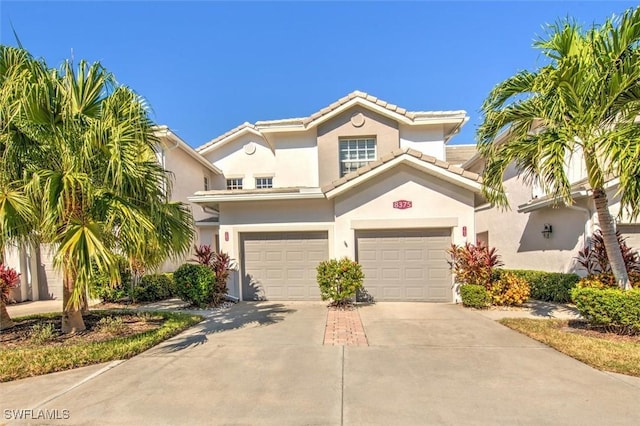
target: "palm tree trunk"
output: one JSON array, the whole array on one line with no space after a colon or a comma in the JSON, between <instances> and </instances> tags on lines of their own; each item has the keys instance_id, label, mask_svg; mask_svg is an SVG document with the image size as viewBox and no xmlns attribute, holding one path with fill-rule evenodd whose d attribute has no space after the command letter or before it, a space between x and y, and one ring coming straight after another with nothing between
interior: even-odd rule
<instances>
[{"instance_id":1,"label":"palm tree trunk","mask_svg":"<svg viewBox=\"0 0 640 426\"><path fill-rule=\"evenodd\" d=\"M631 286L620 247L617 237L613 219L608 208L608 199L604 188L594 188L593 193L593 197L596 209L599 224L602 234L605 247L612 272L620 288L626 290L630 290Z\"/></svg>"},{"instance_id":2,"label":"palm tree trunk","mask_svg":"<svg viewBox=\"0 0 640 426\"><path fill-rule=\"evenodd\" d=\"M5 303L1 302L0 303L0 330L2 330L10 328L14 326L15 324L11 319L6 308L6 307Z\"/></svg>"},{"instance_id":3,"label":"palm tree trunk","mask_svg":"<svg viewBox=\"0 0 640 426\"><path fill-rule=\"evenodd\" d=\"M80 307L73 303L69 303L74 290L75 282L75 278L69 267L66 265L64 266L63 299L62 333L74 333L80 331L86 330Z\"/></svg>"}]
</instances>

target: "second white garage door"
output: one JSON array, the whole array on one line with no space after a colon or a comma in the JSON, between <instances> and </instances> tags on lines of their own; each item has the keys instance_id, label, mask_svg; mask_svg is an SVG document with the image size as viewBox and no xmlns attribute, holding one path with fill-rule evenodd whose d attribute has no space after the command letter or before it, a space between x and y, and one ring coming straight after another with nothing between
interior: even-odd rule
<instances>
[{"instance_id":1,"label":"second white garage door","mask_svg":"<svg viewBox=\"0 0 640 426\"><path fill-rule=\"evenodd\" d=\"M319 262L328 259L328 245L327 232L270 232L268 233L249 233L241 234L242 286L243 300L320 300L320 294L316 279L316 268Z\"/></svg>"},{"instance_id":2,"label":"second white garage door","mask_svg":"<svg viewBox=\"0 0 640 426\"><path fill-rule=\"evenodd\" d=\"M422 229L420 230L390 230L360 231L356 233L358 261L362 266L365 277L364 285L367 292L377 301L426 301L449 302L453 301L451 276L445 253L451 242L451 229Z\"/></svg>"}]
</instances>

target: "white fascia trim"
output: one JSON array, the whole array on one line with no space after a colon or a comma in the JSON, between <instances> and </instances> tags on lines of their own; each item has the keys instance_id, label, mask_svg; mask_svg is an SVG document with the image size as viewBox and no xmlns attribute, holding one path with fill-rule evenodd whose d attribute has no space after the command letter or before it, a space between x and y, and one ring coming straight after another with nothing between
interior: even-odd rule
<instances>
[{"instance_id":1,"label":"white fascia trim","mask_svg":"<svg viewBox=\"0 0 640 426\"><path fill-rule=\"evenodd\" d=\"M213 144L199 151L198 152L202 155L209 152L213 151L233 141L246 133L250 133L261 138L271 146L271 145L261 132L254 129L250 127L245 127L227 136Z\"/></svg>"},{"instance_id":2,"label":"white fascia trim","mask_svg":"<svg viewBox=\"0 0 640 426\"><path fill-rule=\"evenodd\" d=\"M319 125L324 122L329 120L335 116L356 105L360 105L366 108L374 111L382 115L403 123L410 125L414 123L412 120L403 115L393 112L386 108L361 98L354 98L334 110L333 110L314 120L307 125L308 128Z\"/></svg>"},{"instance_id":3,"label":"white fascia trim","mask_svg":"<svg viewBox=\"0 0 640 426\"><path fill-rule=\"evenodd\" d=\"M459 219L456 217L444 217L440 218L414 219L367 219L351 220L350 228L354 230L366 230L389 229L411 229L416 228L420 229L425 228L450 228L458 226Z\"/></svg>"},{"instance_id":4,"label":"white fascia trim","mask_svg":"<svg viewBox=\"0 0 640 426\"><path fill-rule=\"evenodd\" d=\"M299 193L272 193L258 194L254 193L250 194L237 194L215 195L200 195L188 197L187 200L196 204L213 202L218 203L229 202L252 201L286 200L307 199L322 199L326 196L320 192L301 192Z\"/></svg>"},{"instance_id":5,"label":"white fascia trim","mask_svg":"<svg viewBox=\"0 0 640 426\"><path fill-rule=\"evenodd\" d=\"M558 204L558 197L550 198L540 201L533 200L529 203L518 206L518 213L529 213L538 209L551 206ZM571 193L572 199L588 197L589 193L587 190L582 190L580 191L576 191ZM561 202L560 205L564 205Z\"/></svg>"},{"instance_id":6,"label":"white fascia trim","mask_svg":"<svg viewBox=\"0 0 640 426\"><path fill-rule=\"evenodd\" d=\"M203 227L210 228L219 228L220 224L215 222L199 222L197 221L194 223L196 227L205 228Z\"/></svg>"},{"instance_id":7,"label":"white fascia trim","mask_svg":"<svg viewBox=\"0 0 640 426\"><path fill-rule=\"evenodd\" d=\"M405 154L380 166L369 172L359 176L348 182L338 187L327 192L326 195L327 199L331 199L349 190L402 163L409 165L419 170L474 192L480 193L482 188L480 183L475 182L451 172L446 171L441 168L430 163L427 163L414 157Z\"/></svg>"},{"instance_id":8,"label":"white fascia trim","mask_svg":"<svg viewBox=\"0 0 640 426\"><path fill-rule=\"evenodd\" d=\"M176 144L175 147L180 147L184 151L191 157L197 161L211 171L217 174L222 174L222 171L203 157L190 146L176 134L170 130L167 126L158 126L155 132L157 137L165 137L170 139Z\"/></svg>"}]
</instances>

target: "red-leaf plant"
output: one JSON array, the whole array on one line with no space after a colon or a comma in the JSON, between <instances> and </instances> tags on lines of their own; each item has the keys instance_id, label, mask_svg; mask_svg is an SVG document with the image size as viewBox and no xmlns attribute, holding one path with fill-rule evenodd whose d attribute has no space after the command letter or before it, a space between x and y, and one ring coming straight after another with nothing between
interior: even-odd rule
<instances>
[{"instance_id":1,"label":"red-leaf plant","mask_svg":"<svg viewBox=\"0 0 640 426\"><path fill-rule=\"evenodd\" d=\"M479 240L476 245L467 242L463 246L453 245L446 251L452 259L447 261L455 275L456 282L462 284L473 284L482 285L489 289L491 288L492 274L494 269L503 265L497 252L496 248L490 248L484 243Z\"/></svg>"},{"instance_id":2,"label":"red-leaf plant","mask_svg":"<svg viewBox=\"0 0 640 426\"><path fill-rule=\"evenodd\" d=\"M16 272L16 270L7 266L0 262L0 302L3 304L7 304L9 300L10 291L15 288L19 285L19 278L20 274Z\"/></svg>"},{"instance_id":3,"label":"red-leaf plant","mask_svg":"<svg viewBox=\"0 0 640 426\"><path fill-rule=\"evenodd\" d=\"M593 235L591 241L591 245L586 247L578 252L578 256L576 257L577 263L585 269L588 275L603 274L607 274L611 273L611 266L608 259L601 230L597 230ZM616 235L622 254L626 269L628 274L640 273L640 254L626 244L626 238L623 238L619 231L616 231Z\"/></svg>"}]
</instances>

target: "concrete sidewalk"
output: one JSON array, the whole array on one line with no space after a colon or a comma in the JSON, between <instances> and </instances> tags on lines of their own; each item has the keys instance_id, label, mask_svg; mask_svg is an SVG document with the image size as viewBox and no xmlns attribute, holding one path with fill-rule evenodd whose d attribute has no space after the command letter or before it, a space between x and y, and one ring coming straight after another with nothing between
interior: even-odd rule
<instances>
[{"instance_id":1,"label":"concrete sidewalk","mask_svg":"<svg viewBox=\"0 0 640 426\"><path fill-rule=\"evenodd\" d=\"M0 410L27 408L69 411L69 420L39 422L50 424L132 424L349 425L499 424L544 425L635 425L640 417L640 384L600 372L505 327L475 311L448 304L408 303L380 303L358 309L370 346L323 346L327 310L323 303L289 303L263 302L237 304L228 310L208 312L206 321L128 361L0 384L0 394L13 396L0 402Z\"/></svg>"}]
</instances>

